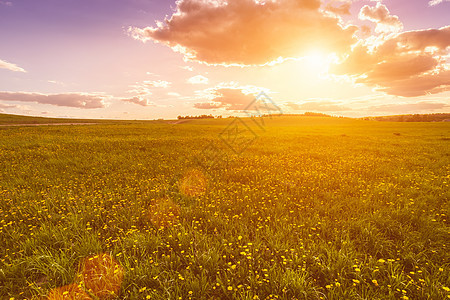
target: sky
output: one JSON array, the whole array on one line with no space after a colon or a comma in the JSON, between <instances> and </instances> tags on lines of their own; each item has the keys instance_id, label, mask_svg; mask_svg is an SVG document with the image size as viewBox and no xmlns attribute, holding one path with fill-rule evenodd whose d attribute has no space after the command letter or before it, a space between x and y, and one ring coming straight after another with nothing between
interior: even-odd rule
<instances>
[{"instance_id":1,"label":"sky","mask_svg":"<svg viewBox=\"0 0 450 300\"><path fill-rule=\"evenodd\" d=\"M217 0L0 0L0 112L33 116L123 119L170 119L178 116L210 114L227 116L245 114L249 104L263 94L275 105L277 112L292 113L316 112L351 117L403 114L450 112L450 0Z\"/></svg>"}]
</instances>

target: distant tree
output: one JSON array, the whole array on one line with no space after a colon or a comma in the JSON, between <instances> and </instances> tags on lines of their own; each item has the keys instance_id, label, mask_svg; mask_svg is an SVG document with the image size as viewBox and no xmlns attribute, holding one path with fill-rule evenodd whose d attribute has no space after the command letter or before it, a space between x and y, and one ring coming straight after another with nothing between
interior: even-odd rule
<instances>
[{"instance_id":1,"label":"distant tree","mask_svg":"<svg viewBox=\"0 0 450 300\"><path fill-rule=\"evenodd\" d=\"M180 116L176 117L180 120L183 119L213 119L216 118L212 115L205 115L195 116L191 116L187 115L189 116Z\"/></svg>"},{"instance_id":2,"label":"distant tree","mask_svg":"<svg viewBox=\"0 0 450 300\"><path fill-rule=\"evenodd\" d=\"M378 121L402 122L441 122L445 120L450 118L450 113L436 113L434 114L417 114L411 115L413 114L403 115L382 116L376 117L367 117L363 119L370 119Z\"/></svg>"}]
</instances>

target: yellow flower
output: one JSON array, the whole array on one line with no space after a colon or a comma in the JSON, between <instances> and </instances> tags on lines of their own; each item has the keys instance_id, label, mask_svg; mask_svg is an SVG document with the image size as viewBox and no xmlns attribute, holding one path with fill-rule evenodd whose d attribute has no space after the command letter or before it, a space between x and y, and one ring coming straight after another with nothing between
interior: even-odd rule
<instances>
[{"instance_id":1,"label":"yellow flower","mask_svg":"<svg viewBox=\"0 0 450 300\"><path fill-rule=\"evenodd\" d=\"M361 283L360 282L360 281L356 279L352 279L353 282L357 284Z\"/></svg>"},{"instance_id":2,"label":"yellow flower","mask_svg":"<svg viewBox=\"0 0 450 300\"><path fill-rule=\"evenodd\" d=\"M233 290L232 286L228 286L227 289L228 290L230 291Z\"/></svg>"}]
</instances>

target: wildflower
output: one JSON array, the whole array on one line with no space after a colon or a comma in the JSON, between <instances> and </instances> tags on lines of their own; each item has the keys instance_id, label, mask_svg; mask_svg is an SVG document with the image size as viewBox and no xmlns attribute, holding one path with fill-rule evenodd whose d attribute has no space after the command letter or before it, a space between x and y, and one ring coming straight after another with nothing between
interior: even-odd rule
<instances>
[{"instance_id":1,"label":"wildflower","mask_svg":"<svg viewBox=\"0 0 450 300\"><path fill-rule=\"evenodd\" d=\"M66 299L74 299L87 300L91 300L91 296L90 298L79 286L75 284L70 284L72 285L68 285L53 289L50 292L47 299L49 300Z\"/></svg>"}]
</instances>

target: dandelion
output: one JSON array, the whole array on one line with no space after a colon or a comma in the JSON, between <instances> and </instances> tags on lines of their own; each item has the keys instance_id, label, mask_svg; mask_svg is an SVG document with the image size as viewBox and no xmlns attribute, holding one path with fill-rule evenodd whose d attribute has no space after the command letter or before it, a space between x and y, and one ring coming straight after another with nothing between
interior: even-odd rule
<instances>
[{"instance_id":1,"label":"dandelion","mask_svg":"<svg viewBox=\"0 0 450 300\"><path fill-rule=\"evenodd\" d=\"M76 300L92 300L92 298L87 295L80 287L79 285L75 284L72 284L68 285L57 288L51 290L47 298L49 300L71 299Z\"/></svg>"}]
</instances>

